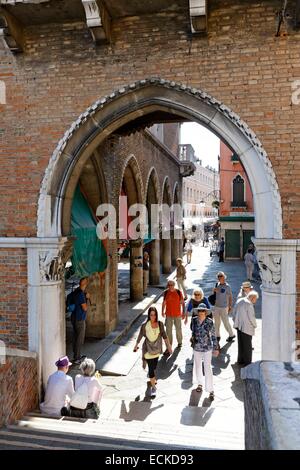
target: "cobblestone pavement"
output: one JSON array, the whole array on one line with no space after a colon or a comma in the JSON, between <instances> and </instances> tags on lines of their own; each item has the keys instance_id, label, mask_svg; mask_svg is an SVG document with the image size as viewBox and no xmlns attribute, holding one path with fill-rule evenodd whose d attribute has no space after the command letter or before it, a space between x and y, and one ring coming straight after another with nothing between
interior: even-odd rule
<instances>
[{"instance_id":1,"label":"cobblestone pavement","mask_svg":"<svg viewBox=\"0 0 300 470\"><path fill-rule=\"evenodd\" d=\"M171 357L160 359L157 373L158 379L157 398L151 400L147 395L148 389L146 372L142 368L140 353L133 363L130 372L125 376L103 376L102 381L106 388L101 409L108 418L126 421L142 421L153 427L165 426L171 428L179 425L182 433L191 426L202 430L203 446L207 447L213 436L217 436L209 446L211 448L243 448L244 417L243 402L243 385L240 379L240 368L235 364L237 356L237 342L226 343L227 332L221 326L221 352L219 357L213 359L213 367L215 394L215 400L211 403L206 393L198 394L192 384L192 350L189 343L190 333L189 325L183 326L184 340L182 349L175 349ZM189 295L196 286L201 286L206 295L210 294L215 282L217 271L221 268L227 275L235 298L239 290L241 282L246 279L244 263L239 261L226 261L220 264L216 258L210 259L208 248L195 247L191 264L187 266L187 283ZM122 338L120 344L124 347L118 359L121 368L128 369L128 362L133 356L132 350L141 324L145 319L144 314L133 326L126 337ZM261 305L259 301L255 308L258 322L257 332L253 342L254 347L253 362L260 359L261 345ZM162 297L156 304L160 313ZM253 286L260 292L258 283ZM165 433L162 439L166 439Z\"/></svg>"}]
</instances>

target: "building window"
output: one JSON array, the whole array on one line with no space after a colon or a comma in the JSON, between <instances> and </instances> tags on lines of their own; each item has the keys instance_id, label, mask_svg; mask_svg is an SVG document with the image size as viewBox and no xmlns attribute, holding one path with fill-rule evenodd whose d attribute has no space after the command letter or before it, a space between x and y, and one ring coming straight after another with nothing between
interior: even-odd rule
<instances>
[{"instance_id":1,"label":"building window","mask_svg":"<svg viewBox=\"0 0 300 470\"><path fill-rule=\"evenodd\" d=\"M233 180L233 199L232 204L231 202L232 207L245 207L246 205L245 199L244 196L244 179L239 175L237 175Z\"/></svg>"}]
</instances>

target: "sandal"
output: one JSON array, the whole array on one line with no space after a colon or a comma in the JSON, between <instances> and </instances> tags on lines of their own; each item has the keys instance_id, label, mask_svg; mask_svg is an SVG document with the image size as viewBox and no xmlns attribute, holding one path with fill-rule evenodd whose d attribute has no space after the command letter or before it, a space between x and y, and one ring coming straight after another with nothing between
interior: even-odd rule
<instances>
[{"instance_id":1,"label":"sandal","mask_svg":"<svg viewBox=\"0 0 300 470\"><path fill-rule=\"evenodd\" d=\"M209 397L210 400L214 400L215 397L214 392L210 392Z\"/></svg>"},{"instance_id":2,"label":"sandal","mask_svg":"<svg viewBox=\"0 0 300 470\"><path fill-rule=\"evenodd\" d=\"M198 385L196 389L196 392L200 393L204 390L203 389L202 385Z\"/></svg>"}]
</instances>

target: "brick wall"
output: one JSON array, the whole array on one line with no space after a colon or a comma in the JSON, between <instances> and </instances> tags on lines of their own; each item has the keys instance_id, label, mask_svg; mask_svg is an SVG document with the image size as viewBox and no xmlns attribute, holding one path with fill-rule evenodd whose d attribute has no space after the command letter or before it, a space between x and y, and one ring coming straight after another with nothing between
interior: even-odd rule
<instances>
[{"instance_id":1,"label":"brick wall","mask_svg":"<svg viewBox=\"0 0 300 470\"><path fill-rule=\"evenodd\" d=\"M299 238L300 193L291 188L290 181L291 172L296 178L300 175L299 158L300 106L291 106L291 82L300 77L300 34L293 33L287 37L276 38L275 14L282 3L278 0L250 2L211 0L209 14L209 33L207 37L190 37L188 12L129 17L113 21L112 44L96 48L84 23L58 25L37 25L26 30L27 46L25 53L14 56L1 48L0 55L0 78L7 82L8 105L1 107L1 163L0 184L4 190L1 196L0 235L35 235L38 193L45 168L58 141L74 119L89 105L100 97L123 84L152 75L157 75L202 88L231 107L248 123L262 141L275 169L282 198L284 221L284 235L289 238Z\"/></svg>"},{"instance_id":2,"label":"brick wall","mask_svg":"<svg viewBox=\"0 0 300 470\"><path fill-rule=\"evenodd\" d=\"M0 248L0 340L4 341L7 347L16 347L27 350L28 346L28 321L27 282L27 255L25 249L4 249Z\"/></svg>"},{"instance_id":3,"label":"brick wall","mask_svg":"<svg viewBox=\"0 0 300 470\"><path fill-rule=\"evenodd\" d=\"M16 420L21 418L26 412L35 409L38 404L38 391L37 368L36 359L27 357L18 357L7 355L5 366L0 364L0 427L5 424L11 423Z\"/></svg>"},{"instance_id":4,"label":"brick wall","mask_svg":"<svg viewBox=\"0 0 300 470\"><path fill-rule=\"evenodd\" d=\"M275 37L276 27L275 15L282 5L281 0L248 1L228 0L210 0L207 37L190 37L188 10L123 18L113 21L111 44L95 47L85 23L50 25L36 25L26 30L26 52L13 56L1 46L0 53L0 79L5 81L7 88L7 105L0 107L0 236L35 236L37 204L40 185L51 154L65 131L81 112L98 98L127 83L153 75L182 82L202 89L222 101L240 115L259 137L271 161L278 181L283 211L283 237L288 238L300 238L300 157L300 107L291 103L291 82L300 78L300 33L293 32L285 37Z\"/></svg>"}]
</instances>

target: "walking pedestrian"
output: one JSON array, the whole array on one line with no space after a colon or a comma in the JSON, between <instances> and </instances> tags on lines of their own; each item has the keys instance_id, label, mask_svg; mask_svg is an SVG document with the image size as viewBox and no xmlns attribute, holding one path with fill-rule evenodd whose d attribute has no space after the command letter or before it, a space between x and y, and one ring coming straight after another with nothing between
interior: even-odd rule
<instances>
[{"instance_id":1,"label":"walking pedestrian","mask_svg":"<svg viewBox=\"0 0 300 470\"><path fill-rule=\"evenodd\" d=\"M182 258L177 258L176 263L177 264L176 277L178 288L182 291L185 300L187 299L186 286L185 288L186 270L184 266L183 267L183 262Z\"/></svg>"},{"instance_id":2,"label":"walking pedestrian","mask_svg":"<svg viewBox=\"0 0 300 470\"><path fill-rule=\"evenodd\" d=\"M246 366L252 362L252 338L255 333L255 329L257 326L255 315L254 305L259 297L258 293L254 289L247 294L247 297L245 297L238 299L234 309L233 315L234 321L234 326L237 330L238 340L238 354L237 363L242 366Z\"/></svg>"},{"instance_id":3,"label":"walking pedestrian","mask_svg":"<svg viewBox=\"0 0 300 470\"><path fill-rule=\"evenodd\" d=\"M149 376L151 385L151 397L155 398L156 392L156 370L159 357L162 353L162 339L164 339L169 354L172 354L172 347L165 331L164 324L160 321L158 321L158 313L156 308L152 306L149 308L147 321L142 325L134 348L134 352L138 351L139 344L142 338L145 338L142 348L143 367L145 368L148 363Z\"/></svg>"},{"instance_id":4,"label":"walking pedestrian","mask_svg":"<svg viewBox=\"0 0 300 470\"><path fill-rule=\"evenodd\" d=\"M147 296L147 292L149 280L149 255L147 251L145 251L143 257L143 294Z\"/></svg>"},{"instance_id":5,"label":"walking pedestrian","mask_svg":"<svg viewBox=\"0 0 300 470\"><path fill-rule=\"evenodd\" d=\"M253 276L254 266L255 260L250 248L248 250L244 257L245 265L246 267L247 277L249 281L253 280Z\"/></svg>"},{"instance_id":6,"label":"walking pedestrian","mask_svg":"<svg viewBox=\"0 0 300 470\"><path fill-rule=\"evenodd\" d=\"M238 294L237 299L241 298L246 297L248 293L252 290L253 290L253 287L251 283L252 282L246 281L242 283L240 290Z\"/></svg>"},{"instance_id":7,"label":"walking pedestrian","mask_svg":"<svg viewBox=\"0 0 300 470\"><path fill-rule=\"evenodd\" d=\"M187 264L190 264L192 259L192 255L193 249L191 241L188 239L186 243L185 247L187 254Z\"/></svg>"},{"instance_id":8,"label":"walking pedestrian","mask_svg":"<svg viewBox=\"0 0 300 470\"><path fill-rule=\"evenodd\" d=\"M48 377L44 403L43 401L40 405L41 413L53 416L60 416L64 415L64 410L68 409L71 397L73 396L74 392L73 380L67 373L72 364L69 360L68 356L65 356L58 359L55 364L58 370Z\"/></svg>"},{"instance_id":9,"label":"walking pedestrian","mask_svg":"<svg viewBox=\"0 0 300 470\"><path fill-rule=\"evenodd\" d=\"M198 316L198 309L197 311L198 306L202 303L204 303L209 310L211 308L208 300L204 295L204 291L200 288L196 288L193 292L192 296L187 305L187 311L188 313L192 312L192 319L194 316ZM212 318L212 315L210 311L207 316L211 318Z\"/></svg>"},{"instance_id":10,"label":"walking pedestrian","mask_svg":"<svg viewBox=\"0 0 300 470\"><path fill-rule=\"evenodd\" d=\"M197 307L198 316L193 317L191 322L192 338L192 343L194 359L193 364L193 383L198 383L196 391L200 393L203 391L204 381L202 363L204 363L205 387L205 391L209 392L209 397L212 401L214 398L213 381L213 376L211 364L212 356L218 356L219 352L219 347L213 322L207 315L209 311L204 303L202 303Z\"/></svg>"},{"instance_id":11,"label":"walking pedestrian","mask_svg":"<svg viewBox=\"0 0 300 470\"><path fill-rule=\"evenodd\" d=\"M222 321L225 328L229 335L229 337L225 340L230 343L235 337L235 335L230 324L228 316L232 309L232 293L230 285L226 281L226 276L224 272L220 271L217 275L218 282L216 286L213 290L214 293L216 293L216 298L215 305L213 311L213 317L215 322L216 334L219 342L221 338L220 333L220 326Z\"/></svg>"},{"instance_id":12,"label":"walking pedestrian","mask_svg":"<svg viewBox=\"0 0 300 470\"><path fill-rule=\"evenodd\" d=\"M184 319L185 325L187 322L187 315L185 311L185 305L183 297L181 292L179 289L175 289L175 283L173 280L169 280L167 285L167 289L164 293L164 299L162 305L162 317L166 317L165 325L166 327L166 332L171 345L172 345L173 341L173 336L172 332L173 328L173 324L175 326L177 343L177 347L180 348L182 347L182 342L183 338L182 333L182 320ZM169 355L168 351L165 351L165 355Z\"/></svg>"},{"instance_id":13,"label":"walking pedestrian","mask_svg":"<svg viewBox=\"0 0 300 470\"><path fill-rule=\"evenodd\" d=\"M87 303L91 296L86 292L86 290L88 283L88 279L85 277L80 280L79 287L74 294L74 299L75 309L71 316L71 320L73 328L73 347L74 355L73 364L80 364L81 360L86 356L81 356L81 349L84 343L86 327L86 317L88 308Z\"/></svg>"},{"instance_id":14,"label":"walking pedestrian","mask_svg":"<svg viewBox=\"0 0 300 470\"><path fill-rule=\"evenodd\" d=\"M224 262L224 257L225 243L224 238L223 236L219 242L218 250L219 258L219 262Z\"/></svg>"}]
</instances>

